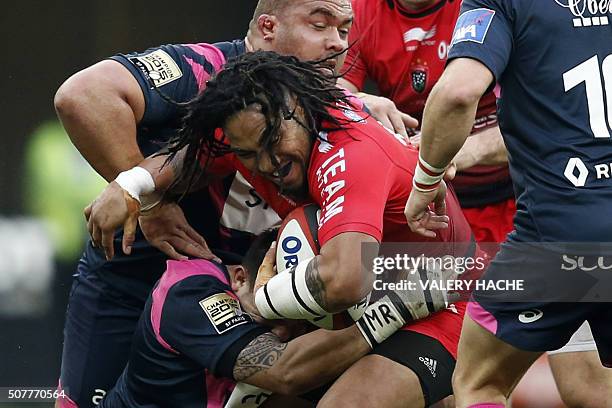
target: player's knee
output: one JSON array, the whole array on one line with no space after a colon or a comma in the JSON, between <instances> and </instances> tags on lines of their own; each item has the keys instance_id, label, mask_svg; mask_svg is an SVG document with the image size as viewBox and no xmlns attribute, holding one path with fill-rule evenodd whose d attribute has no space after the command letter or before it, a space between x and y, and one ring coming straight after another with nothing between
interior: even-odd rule
<instances>
[{"instance_id":1,"label":"player's knee","mask_svg":"<svg viewBox=\"0 0 612 408\"><path fill-rule=\"evenodd\" d=\"M464 403L466 399L469 400L474 395L481 394L491 388L490 386L486 386L478 380L478 377L457 365L451 379L452 387L452 391L455 398L457 406L458 406Z\"/></svg>"}]
</instances>

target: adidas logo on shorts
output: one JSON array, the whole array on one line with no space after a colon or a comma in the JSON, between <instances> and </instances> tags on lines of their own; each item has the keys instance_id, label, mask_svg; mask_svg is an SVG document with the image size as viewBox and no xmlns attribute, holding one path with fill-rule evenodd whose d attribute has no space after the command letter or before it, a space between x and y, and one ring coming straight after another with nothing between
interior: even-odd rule
<instances>
[{"instance_id":1,"label":"adidas logo on shorts","mask_svg":"<svg viewBox=\"0 0 612 408\"><path fill-rule=\"evenodd\" d=\"M423 364L427 367L434 378L436 377L436 373L437 361L433 359L425 357L419 357L419 361L423 362Z\"/></svg>"}]
</instances>

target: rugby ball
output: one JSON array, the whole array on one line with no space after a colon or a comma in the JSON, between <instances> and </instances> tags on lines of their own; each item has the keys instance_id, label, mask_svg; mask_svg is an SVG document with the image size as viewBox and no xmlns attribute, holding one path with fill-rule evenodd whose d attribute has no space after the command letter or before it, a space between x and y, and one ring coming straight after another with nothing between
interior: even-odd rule
<instances>
[{"instance_id":1,"label":"rugby ball","mask_svg":"<svg viewBox=\"0 0 612 408\"><path fill-rule=\"evenodd\" d=\"M308 204L292 211L283 221L278 232L276 260L277 273L285 273L300 262L318 255L320 250L318 238L318 229L320 214L320 210L315 204ZM363 315L364 311L368 304L369 298L367 298L344 312L326 315L310 320L311 323L321 328L336 330L348 327Z\"/></svg>"}]
</instances>

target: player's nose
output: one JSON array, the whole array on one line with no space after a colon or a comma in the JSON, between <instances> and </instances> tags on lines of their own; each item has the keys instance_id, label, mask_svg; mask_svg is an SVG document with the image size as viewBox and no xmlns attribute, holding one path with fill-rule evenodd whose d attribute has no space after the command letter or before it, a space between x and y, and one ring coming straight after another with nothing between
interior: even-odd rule
<instances>
[{"instance_id":1,"label":"player's nose","mask_svg":"<svg viewBox=\"0 0 612 408\"><path fill-rule=\"evenodd\" d=\"M346 41L342 39L340 32L336 29L332 30L331 29L331 33L327 39L327 50L331 50L335 53L340 52L345 49L347 45Z\"/></svg>"},{"instance_id":2,"label":"player's nose","mask_svg":"<svg viewBox=\"0 0 612 408\"><path fill-rule=\"evenodd\" d=\"M271 156L267 154L263 154L258 157L257 163L257 171L261 174L265 175L270 176L276 171L276 166ZM278 161L275 162L278 163Z\"/></svg>"}]
</instances>

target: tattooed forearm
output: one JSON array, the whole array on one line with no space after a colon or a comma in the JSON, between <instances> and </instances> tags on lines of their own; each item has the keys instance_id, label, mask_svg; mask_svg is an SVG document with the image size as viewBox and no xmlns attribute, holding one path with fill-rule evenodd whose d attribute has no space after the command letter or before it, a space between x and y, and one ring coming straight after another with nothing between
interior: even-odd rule
<instances>
[{"instance_id":1,"label":"tattooed forearm","mask_svg":"<svg viewBox=\"0 0 612 408\"><path fill-rule=\"evenodd\" d=\"M266 333L257 337L253 340L242 350L237 359L234 367L233 374L236 381L242 381L256 373L270 368L277 362L287 347L287 343L282 343L277 336L271 333Z\"/></svg>"},{"instance_id":2,"label":"tattooed forearm","mask_svg":"<svg viewBox=\"0 0 612 408\"><path fill-rule=\"evenodd\" d=\"M328 303L326 299L327 296L326 291L325 284L320 275L319 268L319 257L315 257L307 266L305 273L306 284L315 301L325 310L329 310Z\"/></svg>"}]
</instances>

